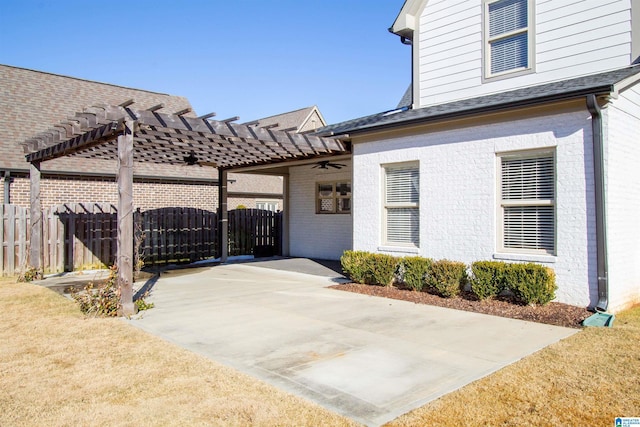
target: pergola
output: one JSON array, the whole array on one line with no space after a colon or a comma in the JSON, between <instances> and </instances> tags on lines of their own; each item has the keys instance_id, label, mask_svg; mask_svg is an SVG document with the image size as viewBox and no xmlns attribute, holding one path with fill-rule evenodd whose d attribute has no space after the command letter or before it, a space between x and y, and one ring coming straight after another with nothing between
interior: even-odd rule
<instances>
[{"instance_id":1,"label":"pergola","mask_svg":"<svg viewBox=\"0 0 640 427\"><path fill-rule=\"evenodd\" d=\"M228 218L227 213L227 175L230 170L296 160L311 159L349 152L350 147L338 139L297 133L290 131L234 123L239 117L223 120L213 120L214 113L195 118L188 116L189 109L170 114L162 113L163 104L144 110L131 108L135 101L131 100L119 105L101 105L89 107L60 123L22 143L30 166L30 192L31 236L30 253L31 267L41 271L43 265L42 216L40 193L41 162L65 156L117 160L118 211L117 248L118 285L121 291L122 315L134 314L132 283L133 279L133 162L175 165L198 165L216 168L218 172L218 206L220 226L219 252L223 263L227 257Z\"/></svg>"}]
</instances>

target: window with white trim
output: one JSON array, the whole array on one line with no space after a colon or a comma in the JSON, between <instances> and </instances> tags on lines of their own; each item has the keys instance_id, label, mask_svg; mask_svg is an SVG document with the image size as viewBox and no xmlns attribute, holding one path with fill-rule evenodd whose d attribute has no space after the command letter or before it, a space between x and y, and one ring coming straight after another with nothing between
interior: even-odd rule
<instances>
[{"instance_id":1,"label":"window with white trim","mask_svg":"<svg viewBox=\"0 0 640 427\"><path fill-rule=\"evenodd\" d=\"M413 246L419 247L419 168L417 163L389 165L384 167L384 243L388 245Z\"/></svg>"},{"instance_id":2,"label":"window with white trim","mask_svg":"<svg viewBox=\"0 0 640 427\"><path fill-rule=\"evenodd\" d=\"M316 212L319 214L347 214L351 212L351 181L338 181L336 182L324 182L316 184L316 199L317 207Z\"/></svg>"},{"instance_id":3,"label":"window with white trim","mask_svg":"<svg viewBox=\"0 0 640 427\"><path fill-rule=\"evenodd\" d=\"M555 157L553 151L539 151L526 153L498 155L500 172L499 195L500 217L501 224L499 228L501 235L499 241L501 251L508 252L543 254L555 254L556 243L555 216L555 198L556 190Z\"/></svg>"},{"instance_id":4,"label":"window with white trim","mask_svg":"<svg viewBox=\"0 0 640 427\"><path fill-rule=\"evenodd\" d=\"M532 38L531 7L530 0L486 0L484 6L485 21L484 28L485 50L485 77L492 77L513 72L530 69L533 56Z\"/></svg>"}]
</instances>

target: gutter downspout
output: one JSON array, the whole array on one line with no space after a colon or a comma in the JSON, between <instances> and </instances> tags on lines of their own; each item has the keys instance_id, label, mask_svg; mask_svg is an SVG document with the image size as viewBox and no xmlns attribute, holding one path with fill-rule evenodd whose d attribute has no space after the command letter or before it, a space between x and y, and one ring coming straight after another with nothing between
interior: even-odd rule
<instances>
[{"instance_id":1,"label":"gutter downspout","mask_svg":"<svg viewBox=\"0 0 640 427\"><path fill-rule=\"evenodd\" d=\"M604 165L604 141L601 109L599 105L595 94L589 94L586 99L587 106L592 118L594 178L596 229L597 263L598 293L598 301L595 307L596 311L607 311L609 300L607 247L606 224L606 211L605 188Z\"/></svg>"},{"instance_id":2,"label":"gutter downspout","mask_svg":"<svg viewBox=\"0 0 640 427\"><path fill-rule=\"evenodd\" d=\"M403 36L402 35L400 40L402 44L411 46L411 81L410 100L409 109L414 109L414 78L413 80L414 74L414 47L412 39L409 39Z\"/></svg>"},{"instance_id":3,"label":"gutter downspout","mask_svg":"<svg viewBox=\"0 0 640 427\"><path fill-rule=\"evenodd\" d=\"M400 36L400 42L404 45L411 46L411 97L409 109L414 109L413 83L414 63L414 47L412 38L394 32L393 27L387 28L390 33Z\"/></svg>"}]
</instances>

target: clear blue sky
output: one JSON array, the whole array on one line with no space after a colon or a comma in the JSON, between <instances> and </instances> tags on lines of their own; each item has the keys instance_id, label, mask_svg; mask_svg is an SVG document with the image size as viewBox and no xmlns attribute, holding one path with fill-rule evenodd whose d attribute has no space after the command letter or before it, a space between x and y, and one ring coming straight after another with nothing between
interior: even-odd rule
<instances>
[{"instance_id":1,"label":"clear blue sky","mask_svg":"<svg viewBox=\"0 0 640 427\"><path fill-rule=\"evenodd\" d=\"M221 119L238 115L243 122L316 104L330 124L394 108L410 82L410 47L401 44L398 37L388 32L404 0L126 0L94 1L85 0L0 0L0 63L131 87L184 96L189 99L198 114L216 112Z\"/></svg>"}]
</instances>

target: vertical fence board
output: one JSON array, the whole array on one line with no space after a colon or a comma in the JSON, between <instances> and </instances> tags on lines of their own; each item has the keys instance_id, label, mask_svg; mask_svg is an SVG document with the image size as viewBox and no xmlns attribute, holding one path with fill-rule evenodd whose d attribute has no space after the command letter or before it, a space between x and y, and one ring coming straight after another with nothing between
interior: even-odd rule
<instances>
[{"instance_id":1,"label":"vertical fence board","mask_svg":"<svg viewBox=\"0 0 640 427\"><path fill-rule=\"evenodd\" d=\"M18 223L17 225L18 229L18 264L22 270L27 267L27 229L28 225L26 216L24 211L21 211L19 216L17 217Z\"/></svg>"},{"instance_id":2,"label":"vertical fence board","mask_svg":"<svg viewBox=\"0 0 640 427\"><path fill-rule=\"evenodd\" d=\"M7 215L7 225L8 229L7 238L7 259L8 261L7 266L9 274L13 275L16 271L15 266L15 207L11 206L8 210Z\"/></svg>"},{"instance_id":3,"label":"vertical fence board","mask_svg":"<svg viewBox=\"0 0 640 427\"><path fill-rule=\"evenodd\" d=\"M2 246L0 246L0 266L3 270L3 275L5 271L5 262L6 258L5 253L5 248L7 245L7 240L5 237L5 212L7 208L7 205L3 204L0 207L0 239L2 239Z\"/></svg>"}]
</instances>

